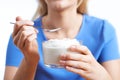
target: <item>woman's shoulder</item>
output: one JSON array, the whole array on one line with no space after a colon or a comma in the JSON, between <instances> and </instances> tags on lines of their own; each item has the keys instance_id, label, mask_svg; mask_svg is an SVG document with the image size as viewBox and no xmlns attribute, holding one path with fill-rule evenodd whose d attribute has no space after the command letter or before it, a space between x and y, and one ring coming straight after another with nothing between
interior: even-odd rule
<instances>
[{"instance_id":1,"label":"woman's shoulder","mask_svg":"<svg viewBox=\"0 0 120 80\"><path fill-rule=\"evenodd\" d=\"M89 27L93 30L102 30L102 31L107 33L108 31L110 33L115 31L115 28L114 27L108 20L100 18L86 14L84 16L84 24Z\"/></svg>"},{"instance_id":2,"label":"woman's shoulder","mask_svg":"<svg viewBox=\"0 0 120 80\"><path fill-rule=\"evenodd\" d=\"M42 17L39 17L35 19L34 22L34 28L36 28L37 29L39 33L38 34L39 38L37 38L38 41L45 40L46 40L42 27Z\"/></svg>"},{"instance_id":3,"label":"woman's shoulder","mask_svg":"<svg viewBox=\"0 0 120 80\"><path fill-rule=\"evenodd\" d=\"M106 20L93 16L92 16L88 14L84 14L83 17L84 15L84 21L87 25L89 22L89 26L91 23L92 27L93 25L96 26L101 26L105 23L103 22L108 22Z\"/></svg>"},{"instance_id":4,"label":"woman's shoulder","mask_svg":"<svg viewBox=\"0 0 120 80\"><path fill-rule=\"evenodd\" d=\"M35 28L40 27L41 27L42 23L42 17L39 17L35 19L34 22L34 27L37 27Z\"/></svg>"},{"instance_id":5,"label":"woman's shoulder","mask_svg":"<svg viewBox=\"0 0 120 80\"><path fill-rule=\"evenodd\" d=\"M91 16L87 14L84 15L83 26L82 25L84 32L88 32L86 34L90 35L95 39L102 39L100 40L104 39L104 42L106 42L110 40L115 36L116 36L116 31L113 25L107 20L92 16Z\"/></svg>"},{"instance_id":6,"label":"woman's shoulder","mask_svg":"<svg viewBox=\"0 0 120 80\"><path fill-rule=\"evenodd\" d=\"M83 16L84 16L86 20L90 21L91 19L94 23L94 21L100 22L105 20L103 19L89 14L83 14Z\"/></svg>"}]
</instances>

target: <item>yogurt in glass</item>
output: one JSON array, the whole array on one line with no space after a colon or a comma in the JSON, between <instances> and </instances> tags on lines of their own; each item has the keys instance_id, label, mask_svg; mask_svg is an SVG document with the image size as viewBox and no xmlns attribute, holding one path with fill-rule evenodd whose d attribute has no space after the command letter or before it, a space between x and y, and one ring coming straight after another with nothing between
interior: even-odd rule
<instances>
[{"instance_id":1,"label":"yogurt in glass","mask_svg":"<svg viewBox=\"0 0 120 80\"><path fill-rule=\"evenodd\" d=\"M76 52L72 52L68 51L68 48L73 45L80 45L80 42L75 39L63 38L65 39L51 39L47 41L43 42L42 46L43 48L43 52L44 64L49 67L54 68L61 68L61 66L59 64L59 60L60 60L59 56L62 54L69 53L74 53Z\"/></svg>"}]
</instances>

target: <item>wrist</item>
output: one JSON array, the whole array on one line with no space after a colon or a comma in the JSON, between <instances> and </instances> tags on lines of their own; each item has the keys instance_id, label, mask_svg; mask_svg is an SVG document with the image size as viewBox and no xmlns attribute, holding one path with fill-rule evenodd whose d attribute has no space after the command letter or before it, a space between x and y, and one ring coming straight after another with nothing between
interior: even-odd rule
<instances>
[{"instance_id":1,"label":"wrist","mask_svg":"<svg viewBox=\"0 0 120 80\"><path fill-rule=\"evenodd\" d=\"M105 80L112 80L112 77L108 74Z\"/></svg>"},{"instance_id":2,"label":"wrist","mask_svg":"<svg viewBox=\"0 0 120 80\"><path fill-rule=\"evenodd\" d=\"M28 52L28 55L24 55L24 58L27 63L31 65L32 64L33 65L34 64L38 64L38 63L40 59L39 53L33 53L31 56Z\"/></svg>"},{"instance_id":3,"label":"wrist","mask_svg":"<svg viewBox=\"0 0 120 80\"><path fill-rule=\"evenodd\" d=\"M106 69L104 69L105 74L100 74L103 75L102 80L112 80L112 78L109 73L108 73ZM100 80L101 80L101 79L100 78Z\"/></svg>"}]
</instances>

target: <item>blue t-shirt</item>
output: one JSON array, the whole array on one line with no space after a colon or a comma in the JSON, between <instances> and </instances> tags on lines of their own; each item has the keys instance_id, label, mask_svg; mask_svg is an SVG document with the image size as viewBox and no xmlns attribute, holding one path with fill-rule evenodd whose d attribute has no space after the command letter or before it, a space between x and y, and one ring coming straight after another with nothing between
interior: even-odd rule
<instances>
[{"instance_id":1,"label":"blue t-shirt","mask_svg":"<svg viewBox=\"0 0 120 80\"><path fill-rule=\"evenodd\" d=\"M118 47L118 45L115 31L112 25L106 21L101 19L96 18L85 14L84 13L81 28L76 37L75 38L80 41L82 41L82 44L88 47L97 61L100 63L108 61L113 60L120 58ZM46 38L41 28L42 24L41 18L39 18L33 22L35 22L35 28L39 30L39 32L37 36L38 37L37 39L39 47L40 60L37 67L35 78L35 80L84 80L80 75L70 72L62 68L63 69L54 68L50 68L45 66L44 64L42 50L42 42L46 40ZM14 66L18 67L20 64L23 57L23 56L20 50L14 45L12 37L10 37L10 38L7 51L6 62L6 66Z\"/></svg>"}]
</instances>

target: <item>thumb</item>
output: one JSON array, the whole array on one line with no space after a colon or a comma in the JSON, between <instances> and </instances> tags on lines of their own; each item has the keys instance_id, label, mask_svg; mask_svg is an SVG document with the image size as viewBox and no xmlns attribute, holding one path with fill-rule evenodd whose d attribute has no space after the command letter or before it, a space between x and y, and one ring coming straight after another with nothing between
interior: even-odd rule
<instances>
[{"instance_id":1,"label":"thumb","mask_svg":"<svg viewBox=\"0 0 120 80\"><path fill-rule=\"evenodd\" d=\"M16 19L16 21L19 21L23 19L19 16L17 16Z\"/></svg>"}]
</instances>

